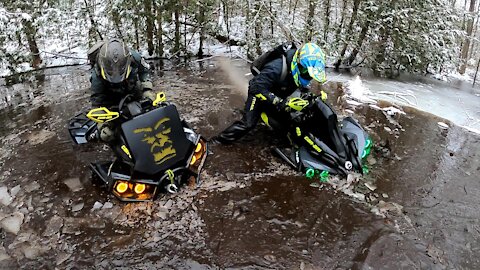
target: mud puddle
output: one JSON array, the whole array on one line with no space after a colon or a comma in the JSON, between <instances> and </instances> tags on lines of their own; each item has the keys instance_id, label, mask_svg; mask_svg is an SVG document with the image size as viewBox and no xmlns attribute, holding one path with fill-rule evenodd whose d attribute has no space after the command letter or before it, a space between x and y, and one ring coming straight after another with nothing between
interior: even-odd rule
<instances>
[{"instance_id":1,"label":"mud puddle","mask_svg":"<svg viewBox=\"0 0 480 270\"><path fill-rule=\"evenodd\" d=\"M480 228L477 224L480 187L478 175L480 169L478 136L434 116L404 107L404 113L389 113L387 104L350 106L343 98L343 84L331 83L326 87L331 92L330 99L341 114L353 113L369 131L376 144L369 162L370 173L355 183L354 191L366 195L363 201L328 186L317 187L272 156L270 149L276 142L273 132L260 126L256 133L233 145L211 147L212 153L202 174L203 184L199 189L184 188L177 195L163 195L154 202L130 204L121 203L100 188L91 184L87 165L89 161L110 158L109 151L100 145L82 147L72 146L65 124L75 113L88 107L88 75L81 76L86 69L60 69L33 86L27 83L10 86L8 91L19 90L0 113L5 128L1 131L1 231L0 264L3 268L46 269L62 268L131 269L173 268L178 269L236 268L259 269L348 269L399 269L474 269L480 266L478 259ZM157 73L155 85L177 104L182 116L207 138L213 135L239 116L242 99L215 62L201 62L188 68L168 69ZM439 122L445 122L449 127L445 129Z\"/></svg>"}]
</instances>

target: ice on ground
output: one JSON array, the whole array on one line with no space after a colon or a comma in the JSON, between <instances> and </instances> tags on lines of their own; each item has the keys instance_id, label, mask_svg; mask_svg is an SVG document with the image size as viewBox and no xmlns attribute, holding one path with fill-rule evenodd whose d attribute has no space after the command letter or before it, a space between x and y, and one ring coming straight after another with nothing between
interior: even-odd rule
<instances>
[{"instance_id":1,"label":"ice on ground","mask_svg":"<svg viewBox=\"0 0 480 270\"><path fill-rule=\"evenodd\" d=\"M56 234L60 231L63 226L63 218L58 216L53 216L49 221L43 234L43 235L48 237Z\"/></svg>"},{"instance_id":2,"label":"ice on ground","mask_svg":"<svg viewBox=\"0 0 480 270\"><path fill-rule=\"evenodd\" d=\"M18 185L14 187L10 190L10 193L13 198L14 197L16 196L21 189L21 187L22 186Z\"/></svg>"},{"instance_id":3,"label":"ice on ground","mask_svg":"<svg viewBox=\"0 0 480 270\"><path fill-rule=\"evenodd\" d=\"M447 124L443 122L438 122L438 126L443 129L448 129L449 128L448 124Z\"/></svg>"},{"instance_id":4,"label":"ice on ground","mask_svg":"<svg viewBox=\"0 0 480 270\"><path fill-rule=\"evenodd\" d=\"M31 145L36 145L44 143L46 141L54 136L55 134L54 132L47 130L42 130L37 132L33 132L28 136L28 140Z\"/></svg>"},{"instance_id":5,"label":"ice on ground","mask_svg":"<svg viewBox=\"0 0 480 270\"><path fill-rule=\"evenodd\" d=\"M0 225L4 230L13 234L17 235L20 230L21 225L23 224L24 218L24 214L20 212L16 212L11 215L4 218L0 221Z\"/></svg>"},{"instance_id":6,"label":"ice on ground","mask_svg":"<svg viewBox=\"0 0 480 270\"><path fill-rule=\"evenodd\" d=\"M7 260L9 260L11 258L7 253L4 247L2 245L0 248L0 262Z\"/></svg>"},{"instance_id":7,"label":"ice on ground","mask_svg":"<svg viewBox=\"0 0 480 270\"><path fill-rule=\"evenodd\" d=\"M83 201L82 203L74 204L76 205L72 206L72 212L77 212L83 209L84 205Z\"/></svg>"},{"instance_id":8,"label":"ice on ground","mask_svg":"<svg viewBox=\"0 0 480 270\"><path fill-rule=\"evenodd\" d=\"M36 258L47 251L48 249L47 247L43 247L39 245L35 244L25 244L22 249L24 256L28 259L34 259Z\"/></svg>"},{"instance_id":9,"label":"ice on ground","mask_svg":"<svg viewBox=\"0 0 480 270\"><path fill-rule=\"evenodd\" d=\"M103 209L109 209L113 208L113 203L109 202L105 202L105 203L102 208Z\"/></svg>"},{"instance_id":10,"label":"ice on ground","mask_svg":"<svg viewBox=\"0 0 480 270\"><path fill-rule=\"evenodd\" d=\"M391 106L390 107L382 108L382 110L386 112L389 116L394 116L396 114L402 114L404 115L407 114L403 111L395 107Z\"/></svg>"},{"instance_id":11,"label":"ice on ground","mask_svg":"<svg viewBox=\"0 0 480 270\"><path fill-rule=\"evenodd\" d=\"M67 185L71 191L75 192L79 191L83 189L83 187L82 183L81 183L79 178L69 178L64 181L65 185Z\"/></svg>"},{"instance_id":12,"label":"ice on ground","mask_svg":"<svg viewBox=\"0 0 480 270\"><path fill-rule=\"evenodd\" d=\"M0 187L0 203L6 206L10 205L10 204L13 200L13 199L10 195L8 191L7 187Z\"/></svg>"},{"instance_id":13,"label":"ice on ground","mask_svg":"<svg viewBox=\"0 0 480 270\"><path fill-rule=\"evenodd\" d=\"M92 211L95 210L99 209L103 207L103 204L97 201L96 201L93 206L92 209Z\"/></svg>"},{"instance_id":14,"label":"ice on ground","mask_svg":"<svg viewBox=\"0 0 480 270\"><path fill-rule=\"evenodd\" d=\"M29 193L36 190L40 188L40 184L39 184L35 181L29 184L25 187L25 190Z\"/></svg>"}]
</instances>

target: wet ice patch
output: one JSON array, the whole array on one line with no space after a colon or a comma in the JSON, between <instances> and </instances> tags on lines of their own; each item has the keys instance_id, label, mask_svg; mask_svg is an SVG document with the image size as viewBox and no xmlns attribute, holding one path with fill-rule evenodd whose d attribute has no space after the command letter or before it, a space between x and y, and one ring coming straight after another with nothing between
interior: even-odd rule
<instances>
[{"instance_id":1,"label":"wet ice patch","mask_svg":"<svg viewBox=\"0 0 480 270\"><path fill-rule=\"evenodd\" d=\"M49 221L43 234L43 236L50 237L60 232L62 227L63 227L63 218L58 216L53 216Z\"/></svg>"},{"instance_id":2,"label":"wet ice patch","mask_svg":"<svg viewBox=\"0 0 480 270\"><path fill-rule=\"evenodd\" d=\"M79 191L83 189L83 187L82 183L81 183L79 178L69 178L64 181L65 185L67 185L70 190L74 192L75 192Z\"/></svg>"},{"instance_id":3,"label":"wet ice patch","mask_svg":"<svg viewBox=\"0 0 480 270\"><path fill-rule=\"evenodd\" d=\"M16 212L4 218L0 221L0 225L4 230L8 232L16 235L19 232L24 220L24 214L20 212Z\"/></svg>"},{"instance_id":4,"label":"wet ice patch","mask_svg":"<svg viewBox=\"0 0 480 270\"><path fill-rule=\"evenodd\" d=\"M437 123L440 128L443 129L448 129L449 127L449 125L443 122L439 122Z\"/></svg>"},{"instance_id":5,"label":"wet ice patch","mask_svg":"<svg viewBox=\"0 0 480 270\"><path fill-rule=\"evenodd\" d=\"M37 190L41 187L40 186L36 181L31 182L33 183L28 184L25 188L25 190L29 193Z\"/></svg>"},{"instance_id":6,"label":"wet ice patch","mask_svg":"<svg viewBox=\"0 0 480 270\"><path fill-rule=\"evenodd\" d=\"M0 187L0 203L6 206L10 205L10 204L13 200L13 199L10 195L8 191L7 187Z\"/></svg>"},{"instance_id":7,"label":"wet ice patch","mask_svg":"<svg viewBox=\"0 0 480 270\"><path fill-rule=\"evenodd\" d=\"M36 145L44 143L46 141L54 136L55 134L54 132L47 130L39 130L41 131L37 131L33 132L27 136L28 142L32 145Z\"/></svg>"},{"instance_id":8,"label":"wet ice patch","mask_svg":"<svg viewBox=\"0 0 480 270\"><path fill-rule=\"evenodd\" d=\"M400 109L392 106L384 108L381 109L389 116L393 116L399 114L405 115L406 113Z\"/></svg>"}]
</instances>

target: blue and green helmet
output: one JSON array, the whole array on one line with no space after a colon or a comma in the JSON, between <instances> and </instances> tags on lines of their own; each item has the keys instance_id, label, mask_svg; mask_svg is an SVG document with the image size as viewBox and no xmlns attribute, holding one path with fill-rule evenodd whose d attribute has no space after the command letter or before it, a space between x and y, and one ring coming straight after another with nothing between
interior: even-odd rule
<instances>
[{"instance_id":1,"label":"blue and green helmet","mask_svg":"<svg viewBox=\"0 0 480 270\"><path fill-rule=\"evenodd\" d=\"M319 46L313 43L306 43L299 49L295 53L291 63L291 67L292 75L297 86L300 87L307 87L310 83L312 79L316 80L320 83L324 83L326 81L325 64L325 55Z\"/></svg>"}]
</instances>

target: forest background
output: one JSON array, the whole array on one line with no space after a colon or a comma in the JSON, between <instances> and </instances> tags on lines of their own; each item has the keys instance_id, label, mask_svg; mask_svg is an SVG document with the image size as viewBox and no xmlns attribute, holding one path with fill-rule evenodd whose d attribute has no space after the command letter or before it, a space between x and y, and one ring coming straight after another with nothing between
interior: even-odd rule
<instances>
[{"instance_id":1,"label":"forest background","mask_svg":"<svg viewBox=\"0 0 480 270\"><path fill-rule=\"evenodd\" d=\"M326 52L328 66L344 68L355 66L363 66L371 69L379 75L395 76L402 72L429 74L454 74L476 76L480 62L480 53L478 24L479 18L479 0L388 0L147 0L42 0L22 1L0 0L0 76L5 76L28 70L49 66L85 63L87 49L99 40L111 37L120 37L148 58L169 58L228 54L250 60L279 43L291 40L299 43L309 41L318 43Z\"/></svg>"}]
</instances>

